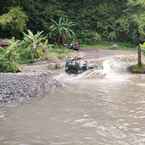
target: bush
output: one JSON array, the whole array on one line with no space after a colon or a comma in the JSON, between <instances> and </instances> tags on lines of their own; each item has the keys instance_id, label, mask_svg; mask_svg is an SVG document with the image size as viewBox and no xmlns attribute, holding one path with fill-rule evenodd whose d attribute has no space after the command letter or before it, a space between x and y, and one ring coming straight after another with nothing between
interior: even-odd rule
<instances>
[{"instance_id":1,"label":"bush","mask_svg":"<svg viewBox=\"0 0 145 145\"><path fill-rule=\"evenodd\" d=\"M144 64L142 65L135 64L137 65L133 65L129 67L129 71L132 73L143 74L145 73L145 65Z\"/></svg>"},{"instance_id":2,"label":"bush","mask_svg":"<svg viewBox=\"0 0 145 145\"><path fill-rule=\"evenodd\" d=\"M100 34L96 32L92 32L84 31L85 32L81 32L79 36L79 38L81 42L81 43L88 44L94 44L101 40L101 35Z\"/></svg>"},{"instance_id":3,"label":"bush","mask_svg":"<svg viewBox=\"0 0 145 145\"><path fill-rule=\"evenodd\" d=\"M8 13L4 14L1 16L0 17L0 28L2 32L1 33L3 32L3 35L5 35L5 37L9 37L14 36L18 38L19 38L21 33L26 29L28 18L26 14L24 13L20 7L14 7L10 9Z\"/></svg>"},{"instance_id":4,"label":"bush","mask_svg":"<svg viewBox=\"0 0 145 145\"><path fill-rule=\"evenodd\" d=\"M9 46L3 49L2 47L0 50L0 72L15 72L15 73L20 71L19 63L27 63L34 62L35 59L43 59L47 57L46 53L47 51L48 46L48 42L46 38L42 34L42 32L38 32L35 34L34 34L29 30L28 29L28 34L24 33L24 37L23 40L17 40L14 38L12 38L9 42Z\"/></svg>"},{"instance_id":5,"label":"bush","mask_svg":"<svg viewBox=\"0 0 145 145\"><path fill-rule=\"evenodd\" d=\"M35 34L31 33L33 32L29 30L28 31L27 33L24 33L24 37L22 41L20 42L19 51L21 59L22 60L27 60L27 61L29 60L30 62L34 62L36 58L37 59L42 59L46 58L46 54L48 46L48 41L46 37L44 35L43 37L43 32L38 32Z\"/></svg>"},{"instance_id":6,"label":"bush","mask_svg":"<svg viewBox=\"0 0 145 145\"><path fill-rule=\"evenodd\" d=\"M17 60L19 56L17 52L16 51L16 50L18 46L18 41L16 41L13 37L12 41L11 39L9 43L11 44L6 48L5 49L1 49L0 56L0 72L19 72L20 70Z\"/></svg>"}]
</instances>

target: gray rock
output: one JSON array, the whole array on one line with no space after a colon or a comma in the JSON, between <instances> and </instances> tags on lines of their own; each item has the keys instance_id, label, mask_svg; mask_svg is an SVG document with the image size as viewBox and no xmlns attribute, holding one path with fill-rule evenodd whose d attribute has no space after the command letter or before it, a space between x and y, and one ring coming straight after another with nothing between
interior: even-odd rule
<instances>
[{"instance_id":1,"label":"gray rock","mask_svg":"<svg viewBox=\"0 0 145 145\"><path fill-rule=\"evenodd\" d=\"M52 75L49 73L42 73L39 72L35 73L19 73L15 74L11 73L0 73L0 104L7 103L11 101L13 102L16 101L21 102L25 99L29 100L29 98L34 97L40 96L44 96L49 92L52 87L56 85L56 80L54 80L52 79Z\"/></svg>"}]
</instances>

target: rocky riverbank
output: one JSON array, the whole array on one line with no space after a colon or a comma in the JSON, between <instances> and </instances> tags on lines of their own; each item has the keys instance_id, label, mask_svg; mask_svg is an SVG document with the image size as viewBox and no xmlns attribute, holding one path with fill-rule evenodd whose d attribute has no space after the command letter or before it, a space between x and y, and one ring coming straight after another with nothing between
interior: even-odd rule
<instances>
[{"instance_id":1,"label":"rocky riverbank","mask_svg":"<svg viewBox=\"0 0 145 145\"><path fill-rule=\"evenodd\" d=\"M31 72L29 73L19 73L15 74L11 73L0 73L0 104L7 103L15 101L19 101L25 99L32 98L30 97L44 96L49 92L52 87L57 85L59 83L52 79L52 74L47 72L48 73L36 72Z\"/></svg>"},{"instance_id":2,"label":"rocky riverbank","mask_svg":"<svg viewBox=\"0 0 145 145\"><path fill-rule=\"evenodd\" d=\"M61 86L60 82L57 81L52 77L56 74L60 72L57 69L63 70L61 69L64 68L64 60L60 60L58 61L42 61L29 65L24 65L21 73L0 73L0 104L16 101L22 100L33 97L42 96L42 97L47 95L53 86ZM114 55L118 54L118 51L113 51L101 50L97 50L91 49L93 50L80 50L82 51L76 53L75 55L79 56L83 61L87 61L90 65L94 65L99 64L99 61L102 62L102 59L107 56ZM126 52L127 56L133 53L127 52ZM124 52L120 53L119 52L120 55Z\"/></svg>"}]
</instances>

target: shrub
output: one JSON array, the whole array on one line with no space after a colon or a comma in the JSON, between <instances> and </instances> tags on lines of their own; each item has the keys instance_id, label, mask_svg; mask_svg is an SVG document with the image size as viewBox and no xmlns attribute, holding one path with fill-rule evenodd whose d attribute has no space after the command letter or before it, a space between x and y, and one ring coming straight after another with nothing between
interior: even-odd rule
<instances>
[{"instance_id":1,"label":"shrub","mask_svg":"<svg viewBox=\"0 0 145 145\"><path fill-rule=\"evenodd\" d=\"M116 40L117 36L116 32L113 31L109 33L107 37L108 39L109 40L114 41L112 40Z\"/></svg>"},{"instance_id":2,"label":"shrub","mask_svg":"<svg viewBox=\"0 0 145 145\"><path fill-rule=\"evenodd\" d=\"M18 46L19 41L16 41L14 38L10 40L9 44L10 44L7 48L3 49L1 49L0 56L0 72L19 72L20 70L17 60L19 55L18 54L16 50Z\"/></svg>"},{"instance_id":3,"label":"shrub","mask_svg":"<svg viewBox=\"0 0 145 145\"><path fill-rule=\"evenodd\" d=\"M35 34L33 34L33 32L29 30L28 31L27 33L22 33L24 34L24 38L23 39L20 43L19 51L21 59L24 60L30 60L30 62L34 62L36 58L37 59L42 59L46 57L46 54L48 46L48 42L47 37L43 36L43 32L38 32Z\"/></svg>"},{"instance_id":4,"label":"shrub","mask_svg":"<svg viewBox=\"0 0 145 145\"><path fill-rule=\"evenodd\" d=\"M85 32L81 32L79 36L79 38L81 42L81 43L90 44L94 44L99 41L101 40L101 35L100 34L96 32L92 32L84 31Z\"/></svg>"},{"instance_id":5,"label":"shrub","mask_svg":"<svg viewBox=\"0 0 145 145\"><path fill-rule=\"evenodd\" d=\"M128 68L131 73L144 74L145 72L145 65L141 65L135 64L137 65L133 65Z\"/></svg>"},{"instance_id":6,"label":"shrub","mask_svg":"<svg viewBox=\"0 0 145 145\"><path fill-rule=\"evenodd\" d=\"M24 63L34 62L36 58L37 60L40 59L47 58L47 54L48 42L46 38L46 37L43 36L42 32L38 32L35 34L34 34L29 30L28 29L28 33L24 33L24 37L23 40L17 40L14 38L12 38L9 42L9 46L3 49L2 47L0 50L0 72L19 72L20 70L19 63Z\"/></svg>"},{"instance_id":7,"label":"shrub","mask_svg":"<svg viewBox=\"0 0 145 145\"><path fill-rule=\"evenodd\" d=\"M8 13L4 14L1 16L0 17L0 27L3 32L4 35L7 34L5 37L15 36L15 37L19 38L21 33L26 29L28 18L26 14L24 13L20 7L14 7L10 9Z\"/></svg>"}]
</instances>

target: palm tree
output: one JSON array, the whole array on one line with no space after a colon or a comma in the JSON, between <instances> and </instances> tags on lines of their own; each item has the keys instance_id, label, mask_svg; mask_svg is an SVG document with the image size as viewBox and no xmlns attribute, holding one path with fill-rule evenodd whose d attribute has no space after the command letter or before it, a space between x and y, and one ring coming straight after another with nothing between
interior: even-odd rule
<instances>
[{"instance_id":1,"label":"palm tree","mask_svg":"<svg viewBox=\"0 0 145 145\"><path fill-rule=\"evenodd\" d=\"M75 37L75 34L73 30L72 31L72 27L76 24L70 21L69 20L68 18L64 17L60 17L58 21L58 22L54 20L51 20L53 24L50 26L50 33L51 31L50 35L51 37L55 37L56 42L59 44L63 44L69 39L71 39Z\"/></svg>"}]
</instances>

